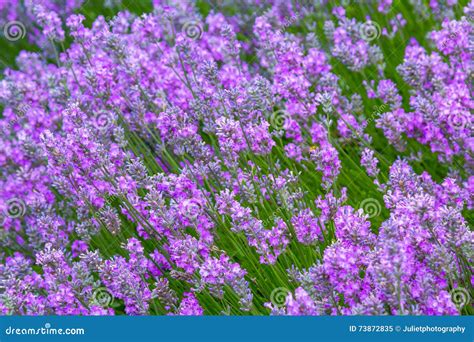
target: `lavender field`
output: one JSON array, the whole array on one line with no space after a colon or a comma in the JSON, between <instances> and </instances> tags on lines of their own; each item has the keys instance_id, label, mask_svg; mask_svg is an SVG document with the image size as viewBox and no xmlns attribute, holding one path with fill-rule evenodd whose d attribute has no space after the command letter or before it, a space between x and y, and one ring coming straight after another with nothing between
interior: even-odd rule
<instances>
[{"instance_id":1,"label":"lavender field","mask_svg":"<svg viewBox=\"0 0 474 342\"><path fill-rule=\"evenodd\" d=\"M264 0L138 0L0 0L0 315L473 315L474 136L473 132L474 28L474 0L384 0L378 1Z\"/></svg>"}]
</instances>

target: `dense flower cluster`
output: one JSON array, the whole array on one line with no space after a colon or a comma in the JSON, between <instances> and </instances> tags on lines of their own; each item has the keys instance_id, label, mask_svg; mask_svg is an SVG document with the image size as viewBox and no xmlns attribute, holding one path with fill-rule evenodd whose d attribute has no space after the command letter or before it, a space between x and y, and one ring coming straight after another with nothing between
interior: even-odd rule
<instances>
[{"instance_id":1,"label":"dense flower cluster","mask_svg":"<svg viewBox=\"0 0 474 342\"><path fill-rule=\"evenodd\" d=\"M5 69L0 84L0 248L0 315L141 315L264 314L287 315L453 315L470 312L474 234L469 227L474 201L474 138L472 127L474 0L459 10L453 1L430 0L430 5L414 4L412 10L432 18L436 26L427 35L426 46L412 37L404 46L404 57L394 67L382 43L405 38L408 20L390 0L378 1L374 18L352 17L352 5L338 6L325 2L247 1L220 4L207 14L192 1L154 1L154 11L140 16L124 11L108 21L101 15L87 28L82 14L71 14L82 2L70 0L61 5L51 1L0 6L0 25L22 21L29 40L42 48L40 52L21 51L14 67ZM384 103L375 113L368 104ZM386 26L375 20L387 15ZM285 288L282 301L275 292Z\"/></svg>"}]
</instances>

